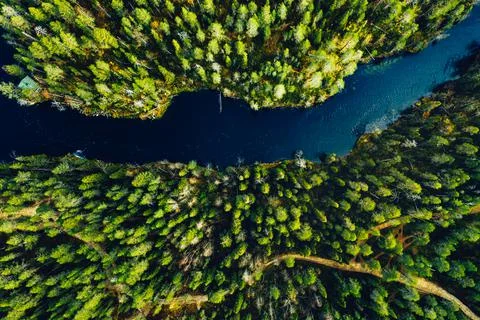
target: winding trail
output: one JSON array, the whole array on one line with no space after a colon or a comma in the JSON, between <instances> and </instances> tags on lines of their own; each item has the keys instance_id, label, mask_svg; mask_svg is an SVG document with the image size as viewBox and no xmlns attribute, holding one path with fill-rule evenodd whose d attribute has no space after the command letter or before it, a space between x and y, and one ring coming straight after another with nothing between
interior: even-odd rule
<instances>
[{"instance_id":1,"label":"winding trail","mask_svg":"<svg viewBox=\"0 0 480 320\"><path fill-rule=\"evenodd\" d=\"M257 271L262 272L271 267L277 265L281 262L290 259L311 263L328 267L347 272L368 274L381 279L385 279L380 271L374 270L363 264L352 262L347 264L324 258L313 256L303 256L298 254L290 253L286 254L280 255L269 261L263 264L259 265ZM478 316L467 306L459 299L455 296L436 284L432 282L420 277L400 275L396 282L412 287L426 294L431 294L440 297L453 303L458 306L463 313L471 320L480 320L480 317Z\"/></svg>"}]
</instances>

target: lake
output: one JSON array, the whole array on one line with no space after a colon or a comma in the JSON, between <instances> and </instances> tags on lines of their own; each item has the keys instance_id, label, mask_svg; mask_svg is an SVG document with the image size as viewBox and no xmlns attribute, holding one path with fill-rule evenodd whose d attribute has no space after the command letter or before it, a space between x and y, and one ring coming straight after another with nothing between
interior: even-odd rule
<instances>
[{"instance_id":1,"label":"lake","mask_svg":"<svg viewBox=\"0 0 480 320\"><path fill-rule=\"evenodd\" d=\"M387 59L378 64L362 65L354 75L346 79L345 90L321 105L308 109L284 109L253 111L241 100L223 98L223 107L220 113L218 92L208 91L183 94L175 98L173 103L162 119L149 121L86 117L70 110L61 112L45 104L33 107L20 107L15 102L0 98L0 160L9 161L15 155L46 154L55 156L82 150L85 157L113 162L142 163L163 160L184 162L195 160L202 164L208 163L222 167L239 163L269 162L293 157L295 151L302 150L306 158L315 160L323 153L347 154L351 149L360 133L383 128L396 119L400 113L421 97L429 94L436 86L455 77L457 61L468 55L473 45L480 42L480 6L476 6L468 18L447 32L447 37L433 44L420 53ZM11 64L13 51L4 47L0 55L0 64Z\"/></svg>"}]
</instances>

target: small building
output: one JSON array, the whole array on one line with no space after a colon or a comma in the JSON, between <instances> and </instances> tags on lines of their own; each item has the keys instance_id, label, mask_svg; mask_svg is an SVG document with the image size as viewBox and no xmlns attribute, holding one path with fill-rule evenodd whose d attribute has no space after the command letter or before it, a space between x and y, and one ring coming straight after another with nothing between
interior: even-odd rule
<instances>
[{"instance_id":1,"label":"small building","mask_svg":"<svg viewBox=\"0 0 480 320\"><path fill-rule=\"evenodd\" d=\"M30 77L28 76L26 76L26 77L22 79L18 85L18 88L23 89L30 89L35 91L39 91L41 88L37 83L37 82Z\"/></svg>"}]
</instances>

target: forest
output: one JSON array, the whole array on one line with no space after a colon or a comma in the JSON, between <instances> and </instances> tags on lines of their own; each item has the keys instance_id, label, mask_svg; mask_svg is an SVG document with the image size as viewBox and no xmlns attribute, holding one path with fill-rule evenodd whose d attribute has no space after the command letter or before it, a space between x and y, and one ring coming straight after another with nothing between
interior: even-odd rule
<instances>
[{"instance_id":1,"label":"forest","mask_svg":"<svg viewBox=\"0 0 480 320\"><path fill-rule=\"evenodd\" d=\"M349 156L326 155L320 163L307 161L299 151L292 160L246 166L233 166L223 170L202 166L193 161L187 164L160 162L139 166L82 159L71 155L57 158L39 155L18 158L13 162L0 164L0 315L4 319L276 319L459 319L480 320L480 195L477 187L480 180L480 160L478 156L480 141L480 58L479 54L459 79L448 83L431 95L420 100L387 129L362 136Z\"/></svg>"},{"instance_id":2,"label":"forest","mask_svg":"<svg viewBox=\"0 0 480 320\"><path fill-rule=\"evenodd\" d=\"M205 89L219 90L224 96L244 99L253 109L285 106L309 107L322 102L343 89L345 77L354 73L358 64L403 52L414 52L420 50L467 14L476 0L427 0L417 1L395 0L337 0L325 1L303 0L266 0L256 1L234 0L80 0L3 0L0 6L0 24L7 42L16 48L16 64L4 66L4 70L14 78L10 82L0 82L0 93L17 101L22 105L31 105L47 101L60 110L69 107L88 115L148 119L160 118L167 109L173 97L183 92Z\"/></svg>"}]
</instances>

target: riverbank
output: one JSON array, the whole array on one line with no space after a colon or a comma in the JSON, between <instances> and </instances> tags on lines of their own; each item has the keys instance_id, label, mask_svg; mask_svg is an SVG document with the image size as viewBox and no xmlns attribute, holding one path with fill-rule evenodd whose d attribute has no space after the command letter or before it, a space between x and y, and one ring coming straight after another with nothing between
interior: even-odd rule
<instances>
[{"instance_id":1,"label":"riverbank","mask_svg":"<svg viewBox=\"0 0 480 320\"><path fill-rule=\"evenodd\" d=\"M455 62L470 53L470 47L473 42L480 42L480 8L476 6L470 17L450 30L450 37L414 55L408 55L380 66L370 65L360 67L356 74L346 79L346 89L322 105L306 110L287 109L252 111L238 100L222 98L222 112L220 112L218 92L200 92L193 94L183 94L176 98L172 107L163 118L155 121L147 121L119 119L115 121L101 117L85 117L71 111L60 112L45 106L25 108L3 99L0 111L0 135L12 138L0 140L0 160L9 161L13 152L19 156L45 153L55 157L82 149L85 157L110 162L142 164L166 159L172 162L188 162L195 159L199 164L223 168L241 163L270 162L292 158L297 150L303 150L304 158L316 161L324 153L348 154L361 133L384 128L398 117L401 112L423 96L429 95L436 86L456 76Z\"/></svg>"},{"instance_id":2,"label":"riverbank","mask_svg":"<svg viewBox=\"0 0 480 320\"><path fill-rule=\"evenodd\" d=\"M161 118L177 93L207 88L221 91L227 96L242 97L252 109L298 106L311 107L342 91L345 86L344 78L353 74L364 57L383 57L403 52L418 51L437 36L463 19L474 6L475 0L453 0L444 3L432 0L412 3L390 3L362 1L339 3L335 6L310 2L295 5L289 1L244 4L240 3L218 4L219 10L212 10L214 2L209 2L208 9L201 3L166 4L163 8L144 2L125 7L121 0L115 2L79 3L67 0L60 4L29 6L10 0L3 3L0 24L5 32L5 38L15 43L19 65L6 66L5 70L24 82L18 88L16 83L2 84L0 88L3 93L26 105L49 101L62 108L70 108L91 116L107 116L115 118Z\"/></svg>"}]
</instances>

